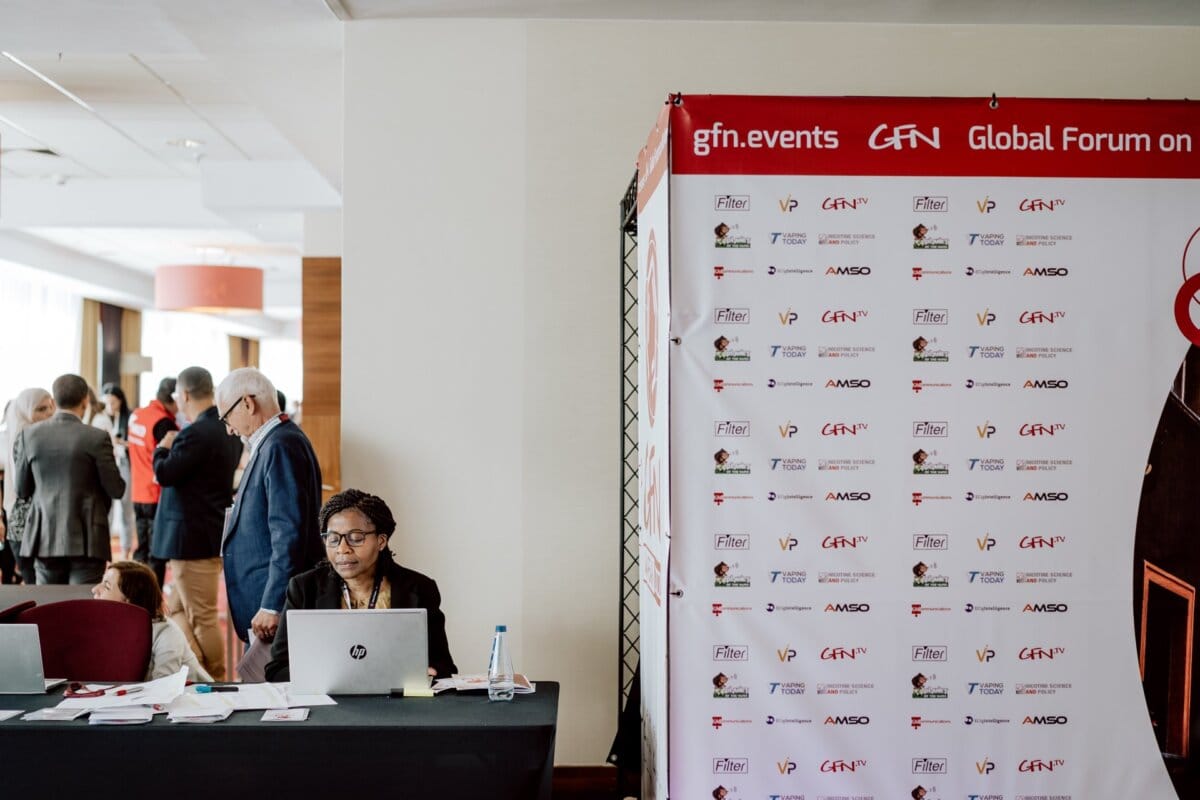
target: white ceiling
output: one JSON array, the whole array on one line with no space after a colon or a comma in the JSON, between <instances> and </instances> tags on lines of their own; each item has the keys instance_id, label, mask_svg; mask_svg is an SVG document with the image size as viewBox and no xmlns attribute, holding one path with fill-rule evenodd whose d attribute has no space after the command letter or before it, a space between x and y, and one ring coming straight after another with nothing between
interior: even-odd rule
<instances>
[{"instance_id":1,"label":"white ceiling","mask_svg":"<svg viewBox=\"0 0 1200 800\"><path fill-rule=\"evenodd\" d=\"M933 24L1079 24L1106 25L1200 25L1200 3L1195 0L681 0L326 0L332 11L344 19L425 18L430 17L608 19L835 22Z\"/></svg>"}]
</instances>

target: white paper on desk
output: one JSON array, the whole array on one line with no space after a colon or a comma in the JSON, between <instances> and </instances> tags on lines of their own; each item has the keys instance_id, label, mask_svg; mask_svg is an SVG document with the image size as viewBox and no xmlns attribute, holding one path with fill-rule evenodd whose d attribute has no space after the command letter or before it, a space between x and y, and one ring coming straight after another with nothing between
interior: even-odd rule
<instances>
[{"instance_id":1,"label":"white paper on desk","mask_svg":"<svg viewBox=\"0 0 1200 800\"><path fill-rule=\"evenodd\" d=\"M23 710L0 710L0 722L6 721L22 714Z\"/></svg>"},{"instance_id":2,"label":"white paper on desk","mask_svg":"<svg viewBox=\"0 0 1200 800\"><path fill-rule=\"evenodd\" d=\"M169 704L184 692L187 679L187 667L182 667L177 673L152 681L114 686L104 695L97 697L66 698L58 704L57 709L92 710L106 708L117 708L141 705ZM121 696L115 695L115 691L122 689L132 690L140 686L141 690Z\"/></svg>"},{"instance_id":3,"label":"white paper on desk","mask_svg":"<svg viewBox=\"0 0 1200 800\"><path fill-rule=\"evenodd\" d=\"M489 681L487 676L483 674L473 674L469 675L455 675L450 679L440 679L435 685L435 692L445 691L452 688L459 692L465 692L487 690ZM536 684L529 681L523 674L514 673L514 694L533 694L536 690ZM446 685L443 681L449 681L451 685Z\"/></svg>"},{"instance_id":4,"label":"white paper on desk","mask_svg":"<svg viewBox=\"0 0 1200 800\"><path fill-rule=\"evenodd\" d=\"M119 708L97 709L91 712L89 718L89 725L115 725L146 724L153 720L154 712L152 708L144 706L131 706Z\"/></svg>"},{"instance_id":5,"label":"white paper on desk","mask_svg":"<svg viewBox=\"0 0 1200 800\"><path fill-rule=\"evenodd\" d=\"M221 694L190 694L186 693L173 702L168 712L168 720L173 723L177 722L186 723L205 723L221 721L228 718L234 710L231 704L224 699Z\"/></svg>"},{"instance_id":6,"label":"white paper on desk","mask_svg":"<svg viewBox=\"0 0 1200 800\"><path fill-rule=\"evenodd\" d=\"M287 707L291 708L298 707L328 706L337 705L336 701L328 695L324 694L294 694L291 689L290 683L278 684L284 692L287 700Z\"/></svg>"},{"instance_id":7,"label":"white paper on desk","mask_svg":"<svg viewBox=\"0 0 1200 800\"><path fill-rule=\"evenodd\" d=\"M64 709L51 707L39 709L25 714L20 718L24 721L67 721L74 720L88 712L86 709Z\"/></svg>"}]
</instances>

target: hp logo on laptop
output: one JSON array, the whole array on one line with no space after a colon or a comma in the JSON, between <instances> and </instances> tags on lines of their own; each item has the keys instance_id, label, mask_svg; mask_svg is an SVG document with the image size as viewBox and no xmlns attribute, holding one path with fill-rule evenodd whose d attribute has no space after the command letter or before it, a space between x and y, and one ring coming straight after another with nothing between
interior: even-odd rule
<instances>
[{"instance_id":1,"label":"hp logo on laptop","mask_svg":"<svg viewBox=\"0 0 1200 800\"><path fill-rule=\"evenodd\" d=\"M367 654L367 649L362 644L355 644L350 648L349 653L350 657L355 660L361 660L365 658Z\"/></svg>"}]
</instances>

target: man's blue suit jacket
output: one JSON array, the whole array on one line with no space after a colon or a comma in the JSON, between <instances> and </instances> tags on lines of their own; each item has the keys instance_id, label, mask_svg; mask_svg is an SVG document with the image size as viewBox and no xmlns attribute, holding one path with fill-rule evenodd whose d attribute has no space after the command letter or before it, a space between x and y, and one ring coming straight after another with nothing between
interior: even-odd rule
<instances>
[{"instance_id":1,"label":"man's blue suit jacket","mask_svg":"<svg viewBox=\"0 0 1200 800\"><path fill-rule=\"evenodd\" d=\"M324 549L320 539L318 517L321 499L321 481L319 465L307 437L292 421L284 421L268 433L260 443L243 475L223 538L222 551L230 614L238 636L246 640L251 620L260 608L283 613L290 578L313 567L323 555Z\"/></svg>"}]
</instances>

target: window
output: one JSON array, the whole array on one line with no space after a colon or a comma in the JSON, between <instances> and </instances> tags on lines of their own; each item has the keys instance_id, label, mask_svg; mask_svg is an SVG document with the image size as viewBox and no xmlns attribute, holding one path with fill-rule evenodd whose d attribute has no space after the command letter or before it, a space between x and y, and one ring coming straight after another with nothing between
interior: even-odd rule
<instances>
[{"instance_id":1,"label":"window","mask_svg":"<svg viewBox=\"0 0 1200 800\"><path fill-rule=\"evenodd\" d=\"M0 350L4 353L3 364L0 370L0 408L25 388L42 387L49 391L54 379L63 373L77 373L80 368L82 297L65 287L56 277L18 266L0 262Z\"/></svg>"}]
</instances>

